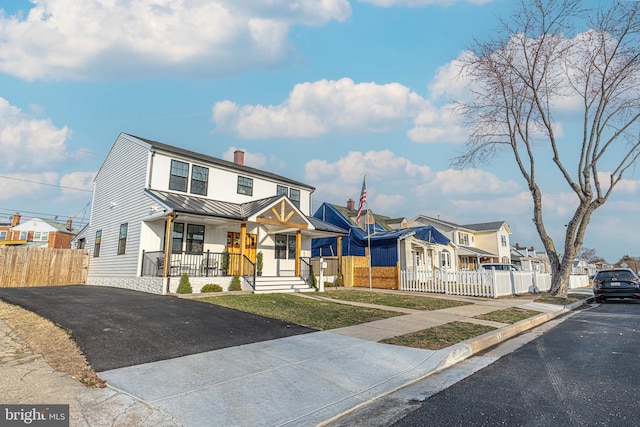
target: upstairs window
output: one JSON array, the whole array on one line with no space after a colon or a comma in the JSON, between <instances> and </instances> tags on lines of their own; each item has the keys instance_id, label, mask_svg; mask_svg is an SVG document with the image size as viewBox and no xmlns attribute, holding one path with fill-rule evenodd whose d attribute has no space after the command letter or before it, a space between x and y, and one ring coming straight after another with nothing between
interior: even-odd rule
<instances>
[{"instance_id":1,"label":"upstairs window","mask_svg":"<svg viewBox=\"0 0 640 427\"><path fill-rule=\"evenodd\" d=\"M291 188L289 197L293 205L295 205L299 210L300 208L300 190Z\"/></svg>"},{"instance_id":2,"label":"upstairs window","mask_svg":"<svg viewBox=\"0 0 640 427\"><path fill-rule=\"evenodd\" d=\"M505 235L501 235L501 243L503 247L506 247L507 245L507 239Z\"/></svg>"},{"instance_id":3,"label":"upstairs window","mask_svg":"<svg viewBox=\"0 0 640 427\"><path fill-rule=\"evenodd\" d=\"M237 192L238 194L249 195L247 196L252 196L253 192L253 180L254 179L245 177L239 176L238 175Z\"/></svg>"},{"instance_id":4,"label":"upstairs window","mask_svg":"<svg viewBox=\"0 0 640 427\"><path fill-rule=\"evenodd\" d=\"M459 232L458 234L459 244L466 246L470 245L469 244L469 235L466 233Z\"/></svg>"},{"instance_id":5,"label":"upstairs window","mask_svg":"<svg viewBox=\"0 0 640 427\"><path fill-rule=\"evenodd\" d=\"M126 223L120 225L120 228L118 244L118 255L125 254L126 247L126 243L128 231L128 224Z\"/></svg>"},{"instance_id":6,"label":"upstairs window","mask_svg":"<svg viewBox=\"0 0 640 427\"><path fill-rule=\"evenodd\" d=\"M276 195L280 195L285 194L283 195L288 195L288 188L284 186L278 185L277 184L277 188Z\"/></svg>"},{"instance_id":7,"label":"upstairs window","mask_svg":"<svg viewBox=\"0 0 640 427\"><path fill-rule=\"evenodd\" d=\"M191 193L205 196L207 195L208 179L208 168L194 165L192 168L191 183Z\"/></svg>"},{"instance_id":8,"label":"upstairs window","mask_svg":"<svg viewBox=\"0 0 640 427\"><path fill-rule=\"evenodd\" d=\"M103 231L99 230L95 232L97 233L96 234L94 246L94 251L93 256L95 257L99 257L101 244L102 232Z\"/></svg>"},{"instance_id":9,"label":"upstairs window","mask_svg":"<svg viewBox=\"0 0 640 427\"><path fill-rule=\"evenodd\" d=\"M175 160L171 160L171 167L169 189L172 190L186 192L187 190L187 183L189 166L188 163L183 162Z\"/></svg>"}]
</instances>

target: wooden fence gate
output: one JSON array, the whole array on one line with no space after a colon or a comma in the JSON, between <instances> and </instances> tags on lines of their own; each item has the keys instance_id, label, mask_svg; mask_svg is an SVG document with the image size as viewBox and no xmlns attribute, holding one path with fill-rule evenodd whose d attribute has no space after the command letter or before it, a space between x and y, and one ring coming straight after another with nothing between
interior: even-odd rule
<instances>
[{"instance_id":1,"label":"wooden fence gate","mask_svg":"<svg viewBox=\"0 0 640 427\"><path fill-rule=\"evenodd\" d=\"M89 250L54 249L46 248L2 247L0 251L0 287L60 286L86 283L89 258Z\"/></svg>"}]
</instances>

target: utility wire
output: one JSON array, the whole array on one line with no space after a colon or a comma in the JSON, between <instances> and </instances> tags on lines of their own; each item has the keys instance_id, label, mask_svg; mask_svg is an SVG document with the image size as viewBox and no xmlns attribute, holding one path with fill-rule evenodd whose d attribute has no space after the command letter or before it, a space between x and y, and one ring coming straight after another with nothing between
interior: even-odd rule
<instances>
[{"instance_id":1,"label":"utility wire","mask_svg":"<svg viewBox=\"0 0 640 427\"><path fill-rule=\"evenodd\" d=\"M0 175L0 178L4 178L5 179L25 182L42 185L72 190L92 193L93 191L94 190L89 190L71 187L54 184L44 183L20 178L4 176L5 175Z\"/></svg>"}]
</instances>

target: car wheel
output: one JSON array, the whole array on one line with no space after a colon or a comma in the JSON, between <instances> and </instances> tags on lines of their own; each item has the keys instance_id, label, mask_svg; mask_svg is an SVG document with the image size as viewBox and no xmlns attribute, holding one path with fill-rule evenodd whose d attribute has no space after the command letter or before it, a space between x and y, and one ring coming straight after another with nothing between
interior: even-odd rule
<instances>
[{"instance_id":1,"label":"car wheel","mask_svg":"<svg viewBox=\"0 0 640 427\"><path fill-rule=\"evenodd\" d=\"M598 303L602 303L603 301L604 300L600 297L595 297L595 302Z\"/></svg>"}]
</instances>

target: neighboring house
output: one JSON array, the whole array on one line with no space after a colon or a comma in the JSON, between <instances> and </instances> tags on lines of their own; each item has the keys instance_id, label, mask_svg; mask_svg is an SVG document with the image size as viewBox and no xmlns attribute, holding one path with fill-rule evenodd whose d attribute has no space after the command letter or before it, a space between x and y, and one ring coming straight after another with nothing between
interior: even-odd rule
<instances>
[{"instance_id":1,"label":"neighboring house","mask_svg":"<svg viewBox=\"0 0 640 427\"><path fill-rule=\"evenodd\" d=\"M244 165L244 152L237 151L232 162L127 134L121 133L115 142L94 180L94 192L90 222L79 234L75 244L89 248L91 256L87 284L123 287L157 293L175 291L179 280L170 278L187 273L193 282L225 284L225 276L237 274L247 280L245 286L254 285L256 254L263 251L264 267L261 276L292 277L308 276L312 237L334 236L345 231L310 217L313 187L291 179Z\"/></svg>"},{"instance_id":2,"label":"neighboring house","mask_svg":"<svg viewBox=\"0 0 640 427\"><path fill-rule=\"evenodd\" d=\"M382 215L374 214L369 210L368 215L363 213L360 224L356 222L357 214L354 201L350 198L346 207L327 203L323 203L313 216L342 229L349 230L348 236L314 239L312 243L312 256L364 256L368 251L369 244L371 249L371 266L395 266L399 264L401 269L411 269L420 268L431 269L440 267L442 258L452 251L449 239L439 232L433 227L427 226L408 227L408 222L403 218L392 218ZM365 221L369 217L369 224L365 228Z\"/></svg>"},{"instance_id":3,"label":"neighboring house","mask_svg":"<svg viewBox=\"0 0 640 427\"><path fill-rule=\"evenodd\" d=\"M78 232L78 230L72 226L72 220L68 219L65 223L60 223L52 220L33 218L20 224L21 216L16 213L8 230L4 227L0 227L0 246L23 246L67 249L71 248L71 241Z\"/></svg>"},{"instance_id":4,"label":"neighboring house","mask_svg":"<svg viewBox=\"0 0 640 427\"><path fill-rule=\"evenodd\" d=\"M528 248L521 246L518 242L515 245L511 247L511 258L512 262L520 267L522 271L533 271L541 273L550 273L550 268L549 259L545 251L538 251L532 246Z\"/></svg>"},{"instance_id":5,"label":"neighboring house","mask_svg":"<svg viewBox=\"0 0 640 427\"><path fill-rule=\"evenodd\" d=\"M477 269L481 263L511 263L511 254L509 238L511 231L507 223L502 221L461 225L423 215L419 215L408 223L412 226L433 226L453 242L455 246L455 258L457 266L452 263L451 268L461 270L472 270Z\"/></svg>"}]
</instances>

